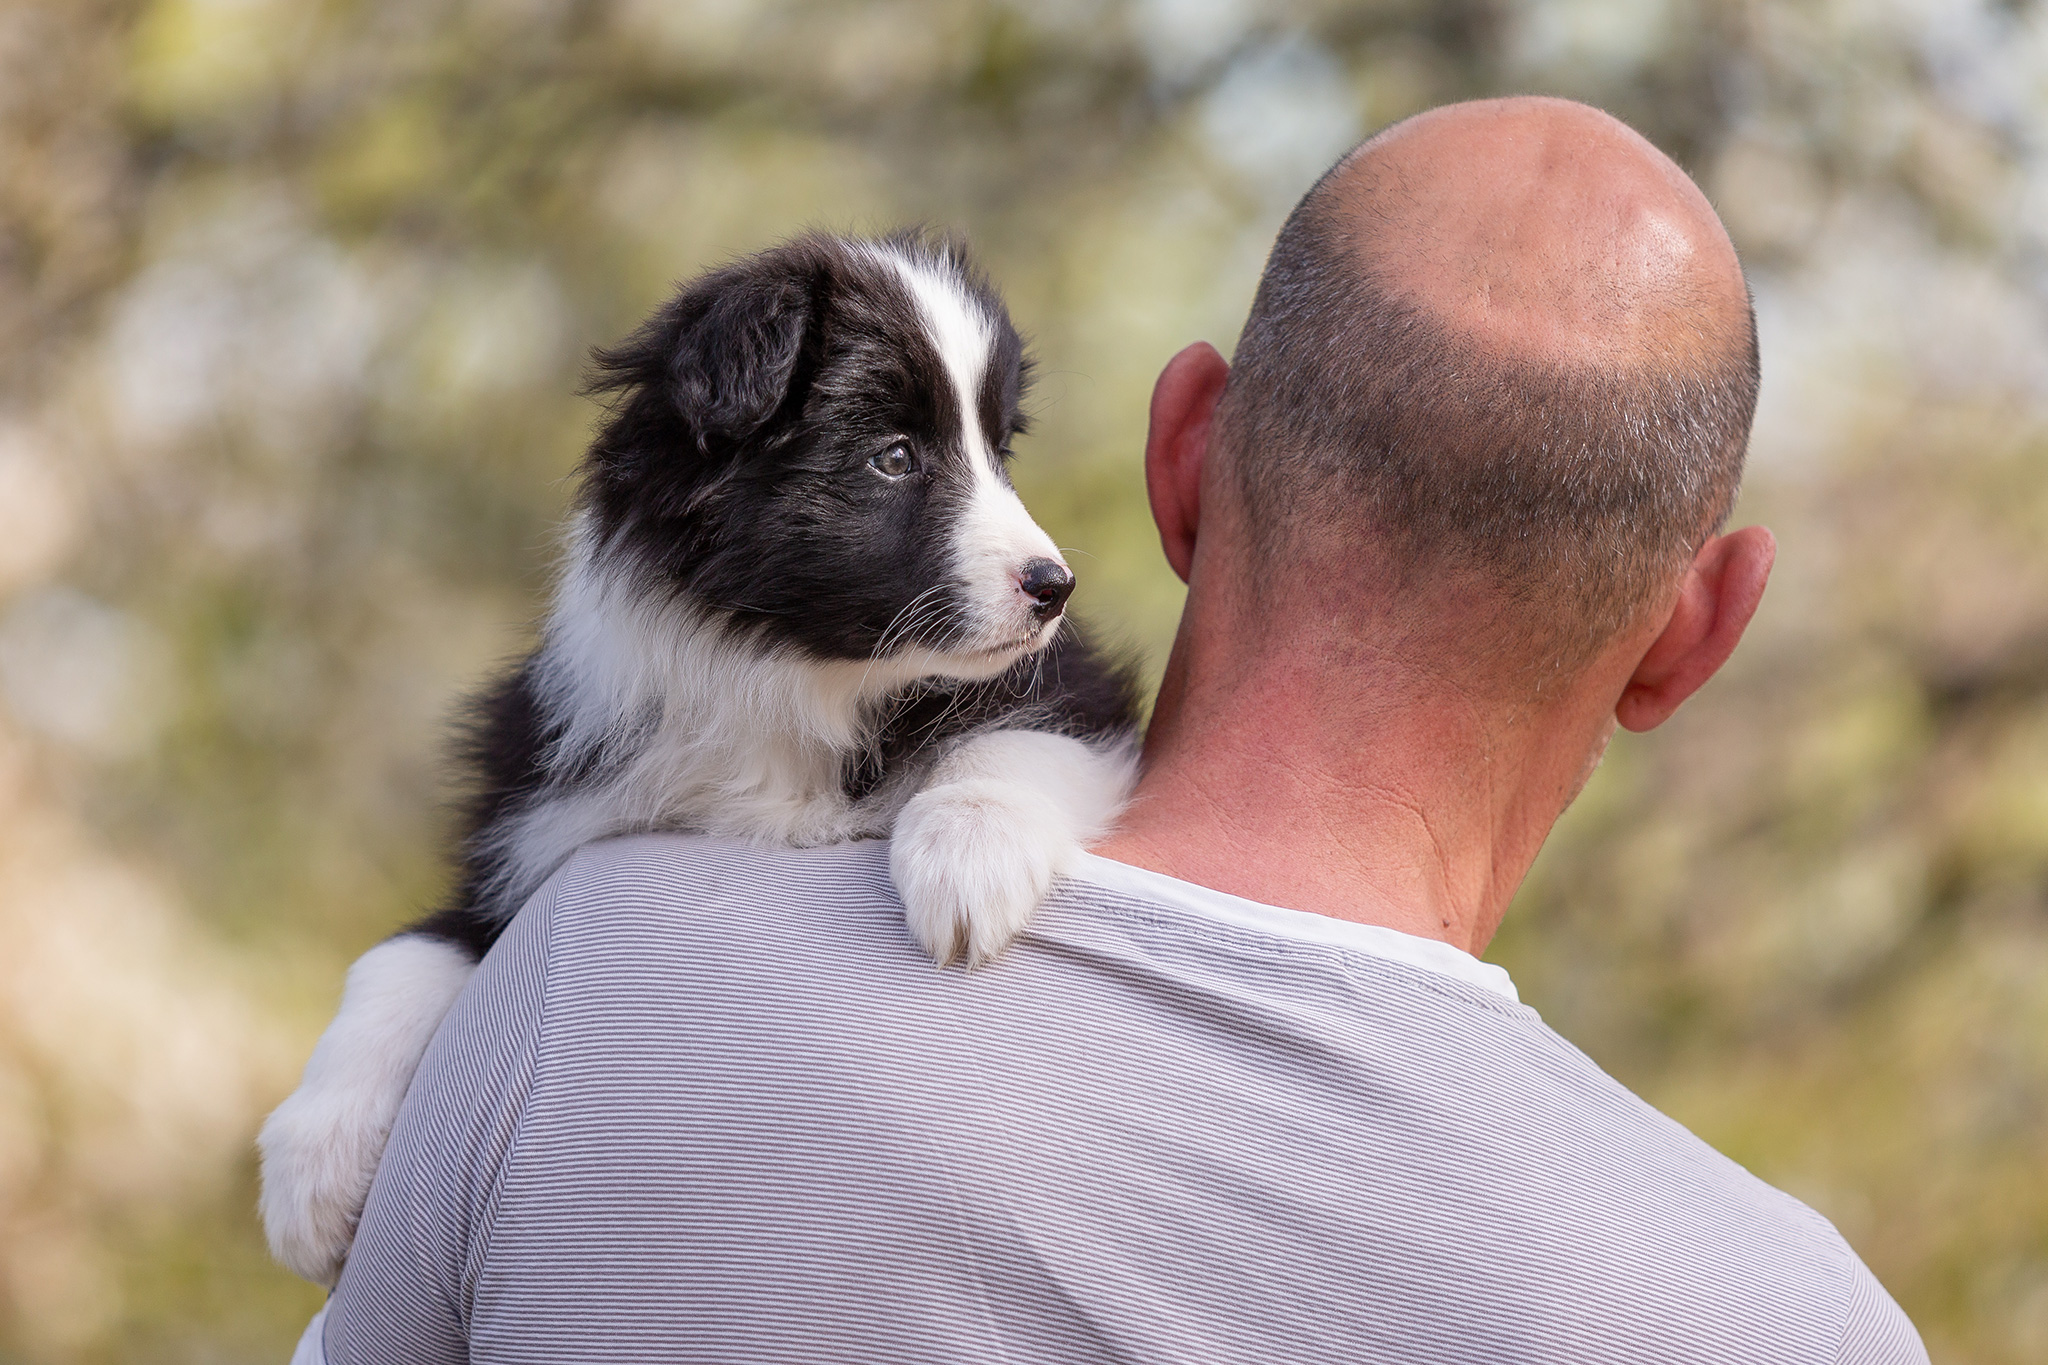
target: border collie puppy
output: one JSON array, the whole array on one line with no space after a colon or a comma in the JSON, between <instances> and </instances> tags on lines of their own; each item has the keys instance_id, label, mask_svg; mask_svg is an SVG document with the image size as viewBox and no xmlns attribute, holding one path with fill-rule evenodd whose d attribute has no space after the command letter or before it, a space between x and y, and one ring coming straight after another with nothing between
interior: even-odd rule
<instances>
[{"instance_id":1,"label":"border collie puppy","mask_svg":"<svg viewBox=\"0 0 2048 1365\"><path fill-rule=\"evenodd\" d=\"M1022 507L1006 473L1029 367L1004 305L957 245L905 233L876 241L809 235L695 280L619 347L599 353L594 389L615 399L589 454L555 598L537 650L478 704L469 755L475 781L458 887L447 907L366 953L350 970L340 1011L318 1044L299 1087L264 1125L262 1212L273 1253L306 1279L334 1283L394 1117L427 1042L481 957L523 903L583 843L629 832L690 829L802 846L894 834L890 863L914 939L937 961L985 962L1011 941L1077 848L1107 829L1129 792L1137 733L1133 679L1061 622L1074 579L1055 546Z\"/></svg>"}]
</instances>

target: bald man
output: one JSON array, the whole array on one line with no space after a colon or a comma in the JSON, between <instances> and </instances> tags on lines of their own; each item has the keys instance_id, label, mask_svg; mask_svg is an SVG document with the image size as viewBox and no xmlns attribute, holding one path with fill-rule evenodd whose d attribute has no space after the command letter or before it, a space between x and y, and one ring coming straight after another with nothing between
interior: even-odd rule
<instances>
[{"instance_id":1,"label":"bald man","mask_svg":"<svg viewBox=\"0 0 2048 1365\"><path fill-rule=\"evenodd\" d=\"M1400 124L1347 156L1301 203L1277 241L1232 367L1200 343L1172 359L1153 394L1146 477L1167 556L1190 590L1127 817L998 964L934 973L906 935L879 844L784 852L668 835L586 848L519 916L441 1029L393 1134L345 1274L301 1357L334 1361L1215 1362L1925 1362L1913 1328L1832 1226L1653 1112L1545 1026L1482 952L1543 840L1614 730L1660 724L1730 656L1765 587L1773 543L1759 527L1726 534L1757 389L1755 338L1739 263L1704 197L1667 158L1605 114L1554 100L1455 105Z\"/></svg>"}]
</instances>

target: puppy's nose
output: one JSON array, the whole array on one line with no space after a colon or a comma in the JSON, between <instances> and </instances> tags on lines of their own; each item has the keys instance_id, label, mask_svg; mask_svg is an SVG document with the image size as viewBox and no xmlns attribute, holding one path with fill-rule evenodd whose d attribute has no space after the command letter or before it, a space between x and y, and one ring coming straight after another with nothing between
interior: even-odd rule
<instances>
[{"instance_id":1,"label":"puppy's nose","mask_svg":"<svg viewBox=\"0 0 2048 1365\"><path fill-rule=\"evenodd\" d=\"M1031 613L1041 621L1049 621L1060 614L1075 585L1074 576L1067 567L1051 559L1038 558L1027 562L1021 572L1019 582L1021 590L1035 602Z\"/></svg>"}]
</instances>

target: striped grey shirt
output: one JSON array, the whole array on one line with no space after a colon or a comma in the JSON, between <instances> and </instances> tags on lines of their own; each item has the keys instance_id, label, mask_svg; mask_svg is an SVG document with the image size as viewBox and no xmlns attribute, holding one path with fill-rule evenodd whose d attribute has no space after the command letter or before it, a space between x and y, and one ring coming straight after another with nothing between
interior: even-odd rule
<instances>
[{"instance_id":1,"label":"striped grey shirt","mask_svg":"<svg viewBox=\"0 0 2048 1365\"><path fill-rule=\"evenodd\" d=\"M984 971L933 970L908 939L878 842L797 851L652 835L587 848L521 913L439 1031L400 1116L343 1279L301 1354L334 1362L1276 1362L1925 1362L1916 1332L1834 1229L1635 1098L1517 1002L1506 974L1439 942L1256 904L1099 859L1061 886L1022 942Z\"/></svg>"}]
</instances>

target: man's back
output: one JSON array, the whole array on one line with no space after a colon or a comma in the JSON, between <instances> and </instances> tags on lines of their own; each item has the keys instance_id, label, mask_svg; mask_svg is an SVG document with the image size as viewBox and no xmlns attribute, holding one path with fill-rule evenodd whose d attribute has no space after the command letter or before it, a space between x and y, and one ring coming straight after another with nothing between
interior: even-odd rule
<instances>
[{"instance_id":1,"label":"man's back","mask_svg":"<svg viewBox=\"0 0 2048 1365\"><path fill-rule=\"evenodd\" d=\"M1061 890L1007 957L981 972L935 972L906 936L881 843L773 851L685 837L647 837L588 848L521 915L448 1020L414 1083L325 1327L328 1360L1082 1361L1922 1361L1913 1329L1823 1218L1759 1182L1633 1097L1514 1001L1506 976L1444 945L1320 916L1271 910L1098 859Z\"/></svg>"}]
</instances>

